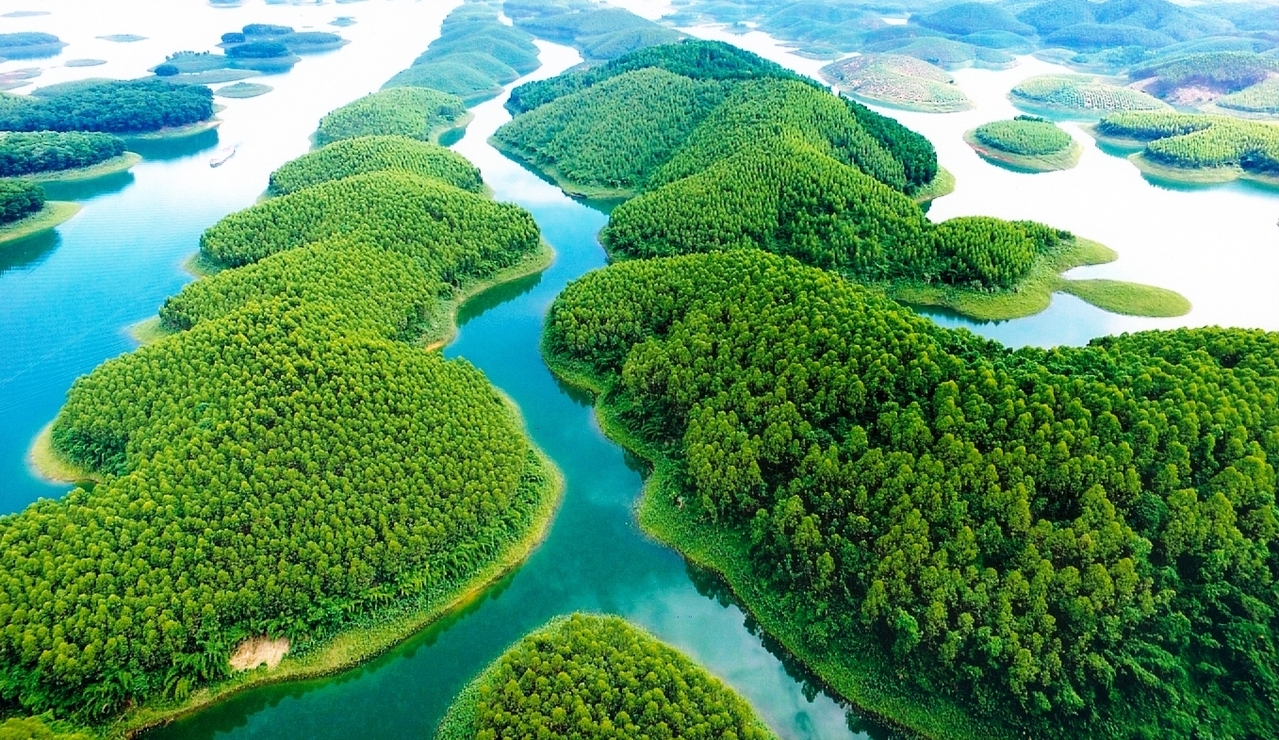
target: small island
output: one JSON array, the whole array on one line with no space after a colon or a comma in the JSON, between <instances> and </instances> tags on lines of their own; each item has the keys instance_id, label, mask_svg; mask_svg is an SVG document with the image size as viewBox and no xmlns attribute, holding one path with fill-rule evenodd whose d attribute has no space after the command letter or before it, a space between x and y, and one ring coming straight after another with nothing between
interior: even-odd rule
<instances>
[{"instance_id":1,"label":"small island","mask_svg":"<svg viewBox=\"0 0 1279 740\"><path fill-rule=\"evenodd\" d=\"M0 34L0 58L7 59L36 59L57 56L67 44L54 35L46 33L32 32L20 32Z\"/></svg>"},{"instance_id":2,"label":"small island","mask_svg":"<svg viewBox=\"0 0 1279 740\"><path fill-rule=\"evenodd\" d=\"M232 84L221 87L214 91L215 96L224 98L237 99L246 99L260 96L270 92L275 89L268 85L255 83L241 82L237 82Z\"/></svg>"},{"instance_id":3,"label":"small island","mask_svg":"<svg viewBox=\"0 0 1279 740\"><path fill-rule=\"evenodd\" d=\"M80 182L99 178L129 170L141 160L140 155L127 151L125 141L116 135L96 132L15 132L0 134L0 177L20 177L33 182Z\"/></svg>"},{"instance_id":4,"label":"small island","mask_svg":"<svg viewBox=\"0 0 1279 740\"><path fill-rule=\"evenodd\" d=\"M1035 116L1020 115L1011 120L997 121L985 124L965 133L964 140L985 160L1015 171L1034 173L1057 171L1073 168L1078 162L1083 148L1066 132L1052 122Z\"/></svg>"},{"instance_id":5,"label":"small island","mask_svg":"<svg viewBox=\"0 0 1279 740\"><path fill-rule=\"evenodd\" d=\"M619 617L578 614L556 619L520 640L464 688L447 712L436 733L436 740L476 740L525 736L528 727L542 728L537 737L552 740L588 737L677 737L736 738L740 740L777 740L742 697L688 657ZM645 696L643 711L622 709L628 696ZM546 699L532 703L524 697L537 695L540 690ZM549 693L544 689L549 681L561 688Z\"/></svg>"},{"instance_id":6,"label":"small island","mask_svg":"<svg viewBox=\"0 0 1279 740\"><path fill-rule=\"evenodd\" d=\"M1064 75L1042 75L1029 78L1012 88L1008 97L1016 107L1033 114L1065 118L1095 119L1112 112L1123 111L1171 111L1166 103L1142 91L1110 83L1089 75Z\"/></svg>"},{"instance_id":7,"label":"small island","mask_svg":"<svg viewBox=\"0 0 1279 740\"><path fill-rule=\"evenodd\" d=\"M868 102L908 110L935 113L955 112L971 109L972 103L944 69L912 56L886 53L861 55L827 65L821 69L822 77L843 92Z\"/></svg>"},{"instance_id":8,"label":"small island","mask_svg":"<svg viewBox=\"0 0 1279 740\"><path fill-rule=\"evenodd\" d=\"M1086 129L1102 144L1127 155L1130 160L1150 178L1185 184L1213 185L1243 179L1279 186L1279 124L1260 122L1219 115L1171 113L1123 113L1105 116L1097 124Z\"/></svg>"}]
</instances>

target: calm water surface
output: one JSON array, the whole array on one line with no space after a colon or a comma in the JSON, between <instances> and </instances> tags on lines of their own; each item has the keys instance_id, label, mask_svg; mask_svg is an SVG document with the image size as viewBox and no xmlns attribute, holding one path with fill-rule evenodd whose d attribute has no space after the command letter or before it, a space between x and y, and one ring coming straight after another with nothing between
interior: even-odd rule
<instances>
[{"instance_id":1,"label":"calm water surface","mask_svg":"<svg viewBox=\"0 0 1279 740\"><path fill-rule=\"evenodd\" d=\"M631 510L642 482L641 466L600 434L586 397L557 383L541 362L536 348L544 312L567 282L605 263L595 236L607 218L511 163L485 143L507 117L499 100L484 104L456 149L480 166L499 199L517 202L533 213L559 257L546 273L492 290L464 308L459 336L445 351L475 364L520 405L532 435L566 475L566 499L547 540L527 564L464 609L372 663L332 678L260 688L149 734L147 738L427 738L455 693L509 644L555 615L578 609L621 614L684 650L741 691L785 739L886 737L886 730L860 722L774 653L718 584L639 532ZM263 80L277 89L262 98L229 102L220 133L192 145L160 147L130 175L56 195L84 201L85 211L56 232L0 251L0 511L17 511L38 496L58 496L65 488L41 484L25 468L30 438L55 415L73 378L133 346L124 327L147 317L190 277L180 268L206 227L257 198L271 170L306 150L318 116L376 87L424 49L455 2L386 1L352 4L246 6L229 10L183 1L180 19L172 0L141 3L41 0L52 16L0 20L0 31L53 31L72 44L55 60L0 63L0 72L34 66L45 68L37 84L91 76L136 77L175 49L207 49L221 32L255 21L321 28L338 15L355 16L359 24L339 31L354 43L334 53L306 58L292 72ZM1078 343L1111 331L1215 323L1279 328L1279 307L1264 288L1276 276L1279 197L1240 185L1204 191L1171 191L1149 184L1131 165L1088 146L1078 169L1065 173L1020 176L983 163L959 138L968 127L1014 114L1002 96L1018 79L1053 68L1031 60L1012 71L956 73L978 110L941 116L888 112L935 141L942 163L959 177L957 191L933 205L933 218L978 213L1047 221L1109 244L1121 253L1120 262L1086 272L1175 288L1195 301L1195 312L1178 320L1141 320L1108 315L1069 296L1057 296L1050 310L1029 319L976 326L955 317L936 316L941 324L965 325L1014 345ZM822 65L794 56L761 33L734 36L701 27L696 35L725 38L811 75ZM542 43L544 67L530 77L551 76L579 61L572 49ZM229 164L212 171L206 161L218 139L243 145ZM113 32L152 36L139 44L114 44L93 38ZM107 58L110 64L85 70L61 66L64 60L85 57ZM653 17L657 3L627 0L627 6ZM28 8L15 0L0 0L0 13Z\"/></svg>"}]
</instances>

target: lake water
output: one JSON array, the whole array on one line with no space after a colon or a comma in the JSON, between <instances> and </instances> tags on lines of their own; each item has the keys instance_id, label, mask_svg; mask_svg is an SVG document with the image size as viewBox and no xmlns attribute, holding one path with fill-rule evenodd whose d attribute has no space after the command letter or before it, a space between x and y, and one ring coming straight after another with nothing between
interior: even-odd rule
<instances>
[{"instance_id":1,"label":"lake water","mask_svg":"<svg viewBox=\"0 0 1279 740\"><path fill-rule=\"evenodd\" d=\"M567 494L546 542L525 564L478 600L373 662L330 678L259 688L149 734L147 738L360 738L427 737L458 690L509 644L557 614L581 609L621 614L683 650L743 694L785 739L884 737L887 731L856 719L769 648L717 582L642 534L632 510L642 482L641 466L601 435L586 397L559 384L541 363L537 347L543 314L570 280L605 264L595 236L607 219L496 153L485 140L507 117L498 99L480 106L466 136L453 147L479 165L497 197L531 210L558 256L549 271L493 290L464 307L458 337L444 352L473 362L520 405L532 436L566 474ZM129 176L60 196L82 200L85 211L52 234L0 251L0 511L17 511L36 498L65 491L32 478L24 460L31 437L55 415L73 378L133 346L124 328L145 317L190 278L181 268L206 227L257 198L271 170L308 149L308 138L321 114L377 87L425 48L453 3L393 0L348 4L247 6L224 10L193 2L147 2L40 0L51 16L0 20L0 30L49 30L72 44L55 60L0 63L0 71L45 65L40 83L97 75L136 76L174 50L208 48L222 32L256 21L322 27L339 14L359 21L339 32L354 42L336 52L304 59L291 73L263 79L277 90L257 99L229 101L220 133L192 146L160 147ZM958 177L957 191L932 206L933 218L976 213L1043 220L1110 244L1122 259L1087 274L1152 283L1180 291L1196 303L1194 313L1175 321L1115 318L1065 295L1040 317L972 327L1013 344L1079 343L1111 331L1215 323L1279 328L1279 306L1262 287L1275 276L1279 197L1245 185L1186 192L1152 186L1126 161L1105 155L1089 144L1076 171L1043 175L1013 174L983 162L959 139L965 129L1014 114L1002 96L1019 78L1052 68L1032 60L1011 71L955 73L978 110L941 116L889 112L936 142L942 163ZM814 73L821 64L795 57L760 33L723 37L802 71ZM551 76L579 61L571 49L542 43L544 66L530 77ZM218 140L243 144L234 159L214 171L206 163ZM112 60L101 68L64 68L61 61L87 56ZM109 32L152 36L134 45L95 41ZM0 13L36 7L0 0Z\"/></svg>"}]
</instances>

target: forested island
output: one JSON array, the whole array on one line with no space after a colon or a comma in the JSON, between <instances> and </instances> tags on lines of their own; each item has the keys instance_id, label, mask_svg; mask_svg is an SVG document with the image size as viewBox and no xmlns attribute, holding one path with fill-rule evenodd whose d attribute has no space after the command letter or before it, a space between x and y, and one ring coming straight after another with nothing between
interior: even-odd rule
<instances>
[{"instance_id":1,"label":"forested island","mask_svg":"<svg viewBox=\"0 0 1279 740\"><path fill-rule=\"evenodd\" d=\"M1069 134L1053 123L1042 118L1022 115L1010 120L987 123L965 133L964 140L983 158L1016 171L1033 172L1045 172L1069 169L1076 165L1083 150Z\"/></svg>"},{"instance_id":2,"label":"forested island","mask_svg":"<svg viewBox=\"0 0 1279 740\"><path fill-rule=\"evenodd\" d=\"M160 309L162 329L148 345L105 363L75 383L50 432L45 454L92 477L60 500L44 500L0 521L0 586L10 597L0 608L0 692L21 711L121 735L159 723L257 683L330 673L375 655L434 620L520 562L543 536L560 497L560 475L526 436L518 411L472 366L423 349L449 335L457 303L487 286L546 268L551 255L529 213L490 199L473 164L429 141L443 123L465 113L451 95L423 90L390 90L403 105L356 102L358 114L329 116L320 126L332 143L280 168L270 179L274 197L216 223L201 239L201 264L209 276L188 285ZM64 122L64 129L97 130L126 117L94 113L100 90L92 88L84 124ZM146 81L140 90L180 95L186 87Z\"/></svg>"},{"instance_id":3,"label":"forested island","mask_svg":"<svg viewBox=\"0 0 1279 740\"><path fill-rule=\"evenodd\" d=\"M202 85L176 85L163 80L143 80L94 82L86 85L73 84L46 96L11 96L0 108L0 131L39 132L96 132L128 136L185 135L210 128L214 114L211 91Z\"/></svg>"},{"instance_id":4,"label":"forested island","mask_svg":"<svg viewBox=\"0 0 1279 740\"><path fill-rule=\"evenodd\" d=\"M141 160L140 156L127 150L125 141L116 135L94 132L61 132L44 131L29 133L0 133L0 177L22 177L37 181L70 181L90 179L128 170Z\"/></svg>"},{"instance_id":5,"label":"forested island","mask_svg":"<svg viewBox=\"0 0 1279 740\"><path fill-rule=\"evenodd\" d=\"M406 69L398 73L383 85L384 90L403 87L432 89L457 97L468 107L500 95L503 86L540 67L538 52L529 33L499 22L499 4L483 2L468 2L460 6L447 16L441 28L440 36Z\"/></svg>"},{"instance_id":6,"label":"forested island","mask_svg":"<svg viewBox=\"0 0 1279 740\"><path fill-rule=\"evenodd\" d=\"M722 738L726 740L776 740L776 736L756 717L749 705L728 687L683 655L620 618L575 614L558 619L520 640L464 689L450 708L434 736L439 740L485 740L533 736L550 740L573 738Z\"/></svg>"},{"instance_id":7,"label":"forested island","mask_svg":"<svg viewBox=\"0 0 1279 740\"><path fill-rule=\"evenodd\" d=\"M627 261L580 278L556 299L545 327L543 353L558 375L597 392L603 426L612 437L654 463L639 514L645 528L725 579L764 629L857 707L933 738L1271 736L1277 730L1269 675L1275 671L1275 505L1274 470L1279 334L1237 329L1176 330L1099 339L1084 348L1010 350L964 331L947 330L874 292L823 270L755 249Z\"/></svg>"},{"instance_id":8,"label":"forested island","mask_svg":"<svg viewBox=\"0 0 1279 740\"><path fill-rule=\"evenodd\" d=\"M944 70L915 57L901 54L864 54L827 65L821 71L823 78L835 85L843 92L871 102L911 110L942 113L971 109L972 103L955 84L951 75Z\"/></svg>"},{"instance_id":9,"label":"forested island","mask_svg":"<svg viewBox=\"0 0 1279 740\"><path fill-rule=\"evenodd\" d=\"M945 306L974 317L992 319L1030 315L1046 308L1054 291L1077 287L1079 296L1108 310L1141 315L1179 315L1190 309L1186 300L1169 291L1126 283L1072 286L1058 275L1068 268L1114 260L1114 252L1074 235L1038 224L968 216L933 225L914 201L929 196L939 173L934 149L926 139L854 101L845 100L758 57L725 44L691 40L632 53L600 66L523 86L512 95L510 107L520 114L496 133L493 144L540 169L573 195L625 199L613 212L600 240L616 259L755 248L790 256L878 286L911 303ZM650 112L645 118L632 115L639 108Z\"/></svg>"},{"instance_id":10,"label":"forested island","mask_svg":"<svg viewBox=\"0 0 1279 740\"><path fill-rule=\"evenodd\" d=\"M1018 108L1032 113L1076 118L1095 119L1109 113L1120 111L1169 111L1169 106L1147 93L1082 75L1042 75L1027 79L1013 88L1008 97Z\"/></svg>"},{"instance_id":11,"label":"forested island","mask_svg":"<svg viewBox=\"0 0 1279 740\"><path fill-rule=\"evenodd\" d=\"M1107 116L1090 129L1100 142L1119 148L1139 149L1129 158L1144 172L1154 177L1181 182L1204 184L1220 183L1242 178L1270 184L1279 184L1279 124L1246 121L1223 116L1174 113L1132 113Z\"/></svg>"}]
</instances>

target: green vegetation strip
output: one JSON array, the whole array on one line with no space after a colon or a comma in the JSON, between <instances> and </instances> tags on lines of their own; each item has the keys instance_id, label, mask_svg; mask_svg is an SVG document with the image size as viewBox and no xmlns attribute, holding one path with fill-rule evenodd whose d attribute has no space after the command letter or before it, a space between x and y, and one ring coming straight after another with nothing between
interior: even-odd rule
<instances>
[{"instance_id":1,"label":"green vegetation strip","mask_svg":"<svg viewBox=\"0 0 1279 740\"><path fill-rule=\"evenodd\" d=\"M29 181L41 183L60 183L81 182L100 178L130 170L136 165L142 161L142 156L132 152L125 152L120 155L93 165L65 170L46 172L25 176Z\"/></svg>"},{"instance_id":2,"label":"green vegetation strip","mask_svg":"<svg viewBox=\"0 0 1279 740\"><path fill-rule=\"evenodd\" d=\"M1279 454L1277 333L1217 328L1140 333L1096 340L1087 347L1010 350L966 331L944 329L874 292L826 272L755 250L618 263L571 284L551 305L542 348L556 374L597 391L606 432L656 465L640 509L643 526L723 575L761 625L841 695L928 738L1191 736L1205 730L1241 736L1273 734L1276 719L1262 678L1276 668L1272 550L1279 528L1253 525L1278 517L1270 457ZM1228 637L1241 631L1258 637L1242 649ZM1144 675L1145 681L1114 682L1118 675Z\"/></svg>"},{"instance_id":3,"label":"green vegetation strip","mask_svg":"<svg viewBox=\"0 0 1279 740\"><path fill-rule=\"evenodd\" d=\"M24 217L18 220L0 226L0 246L21 239L55 228L70 219L80 211L81 205L71 202L49 201L44 203L40 210L33 214Z\"/></svg>"},{"instance_id":4,"label":"green vegetation strip","mask_svg":"<svg viewBox=\"0 0 1279 740\"><path fill-rule=\"evenodd\" d=\"M748 704L732 690L681 653L618 617L575 614L555 620L518 641L461 692L448 710L435 735L438 740L491 740L495 738L536 736L550 740L584 737L684 737L729 738L741 740L775 740L775 736L756 716Z\"/></svg>"}]
</instances>

